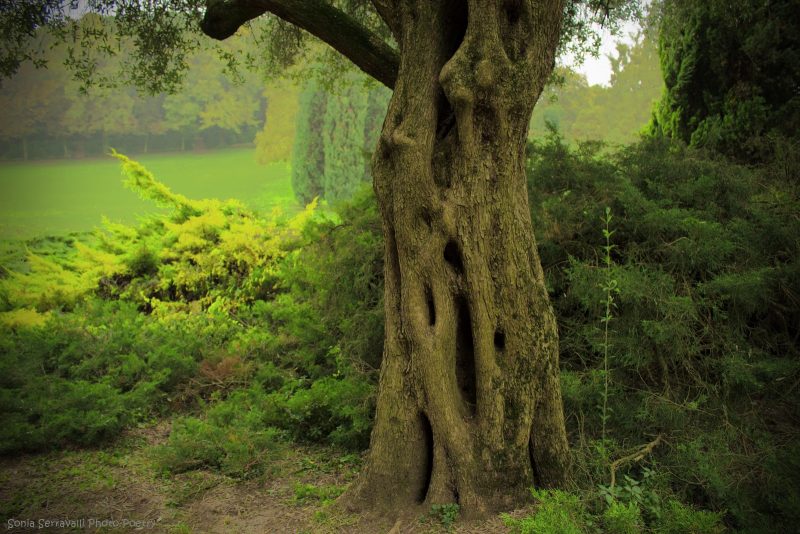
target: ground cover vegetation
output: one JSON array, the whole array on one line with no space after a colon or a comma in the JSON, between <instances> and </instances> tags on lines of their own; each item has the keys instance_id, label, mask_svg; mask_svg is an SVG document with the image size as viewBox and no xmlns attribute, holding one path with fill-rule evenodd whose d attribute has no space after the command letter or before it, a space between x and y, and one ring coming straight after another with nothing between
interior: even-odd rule
<instances>
[{"instance_id":1,"label":"ground cover vegetation","mask_svg":"<svg viewBox=\"0 0 800 534\"><path fill-rule=\"evenodd\" d=\"M665 96L646 137L626 147L610 147L600 141L566 143L552 123L544 136L527 143L522 161L529 200L522 218L531 218L543 271L539 284L551 302L558 325L560 372L553 386L562 399L571 470L558 489L532 488L524 501L535 508L499 518L513 532L772 532L792 529L800 517L797 389L800 385L800 255L797 178L792 130L740 123L721 112L727 135L767 138L769 150L731 154L717 146L683 139L660 128L664 106L686 97L685 77L666 77ZM170 427L164 438L147 449L148 466L166 480L208 473L213 481L266 481L303 445L322 444L342 452L362 452L379 431L381 390L391 352L391 287L399 283L390 241L404 228L386 216L385 154L375 159L377 195L363 187L348 201L336 195L335 210L322 210L313 198L302 213L259 213L237 201L193 200L165 186L139 164L119 154L129 188L166 210L134 225L107 223L89 239L32 240L25 254L4 252L0 294L2 427L6 428L0 447L5 454L124 443L130 428L153 429L166 418ZM458 530L460 516L475 512L448 487L432 486L417 502L426 509L414 528ZM319 530L333 526L326 504L363 483L364 478L333 483L297 481L293 503L320 503ZM475 258L448 243L443 258L459 277ZM473 322L456 305L456 357L473 344L461 334ZM662 25L693 15L677 0L667 3ZM8 518L29 510L30 496L10 499L2 511ZM512 342L513 330L498 330L489 342L500 355ZM328 158L324 138L303 156L310 162ZM426 318L435 325L449 309L434 307L428 297ZM363 107L343 120L362 133ZM381 473L373 452L361 470ZM349 472L361 467L351 454L340 461ZM405 489L407 473L383 481ZM460 391L469 400L469 381L456 376ZM363 168L344 156L357 169L352 185L363 181ZM204 493L210 486L203 482L183 493ZM352 526L346 514L332 521L339 527ZM696 46L703 33L681 34ZM671 52L661 43L662 66ZM363 148L362 134L348 139ZM480 123L486 135L492 122Z\"/></svg>"}]
</instances>

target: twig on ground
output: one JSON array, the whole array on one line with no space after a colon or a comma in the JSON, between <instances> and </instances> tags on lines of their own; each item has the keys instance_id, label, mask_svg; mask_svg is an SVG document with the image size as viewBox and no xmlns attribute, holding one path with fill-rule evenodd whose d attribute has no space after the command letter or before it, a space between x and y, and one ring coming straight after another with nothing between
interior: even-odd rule
<instances>
[{"instance_id":1,"label":"twig on ground","mask_svg":"<svg viewBox=\"0 0 800 534\"><path fill-rule=\"evenodd\" d=\"M629 463L639 461L652 452L655 447L662 441L662 436L658 435L654 440L644 445L633 453L618 459L611 463L610 468L610 488L614 488L616 480L616 471L622 466Z\"/></svg>"}]
</instances>

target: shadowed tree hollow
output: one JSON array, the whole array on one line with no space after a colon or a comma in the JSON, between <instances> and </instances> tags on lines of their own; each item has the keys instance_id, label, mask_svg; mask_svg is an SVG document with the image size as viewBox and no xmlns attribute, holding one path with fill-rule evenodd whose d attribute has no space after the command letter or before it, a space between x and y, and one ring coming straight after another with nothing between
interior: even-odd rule
<instances>
[{"instance_id":1,"label":"shadowed tree hollow","mask_svg":"<svg viewBox=\"0 0 800 534\"><path fill-rule=\"evenodd\" d=\"M215 4L207 11L202 28L210 37L225 38L246 20L268 11L319 36L394 91L372 163L385 240L385 340L375 420L367 466L343 500L354 508L395 509L421 504L457 502L471 516L522 504L531 485L556 486L566 482L569 458L558 375L557 333L532 232L524 169L527 129L532 110L553 68L564 8L561 0L387 0L373 2L399 44L397 53L350 20L315 2L264 1Z\"/></svg>"},{"instance_id":2,"label":"shadowed tree hollow","mask_svg":"<svg viewBox=\"0 0 800 534\"><path fill-rule=\"evenodd\" d=\"M559 382L558 337L531 226L524 165L527 130L533 108L552 71L557 50L567 34L585 34L580 13L608 15L612 7L629 17L634 1L616 0L207 0L204 11L195 0L99 0L86 5L116 16L121 31L135 38L141 53L132 79L155 91L171 87L181 64L162 52L180 43L181 25L200 23L203 32L214 39L226 39L252 19L269 14L324 41L372 77L394 90L371 166L385 237L385 339L375 419L367 465L342 499L349 507L393 513L412 506L457 502L466 515L477 516L524 503L530 486L560 486L568 479L569 457ZM21 59L30 58L22 43L51 18L64 24L66 0L37 0L15 4L0 16L4 47L0 52L0 74L12 73Z\"/></svg>"}]
</instances>

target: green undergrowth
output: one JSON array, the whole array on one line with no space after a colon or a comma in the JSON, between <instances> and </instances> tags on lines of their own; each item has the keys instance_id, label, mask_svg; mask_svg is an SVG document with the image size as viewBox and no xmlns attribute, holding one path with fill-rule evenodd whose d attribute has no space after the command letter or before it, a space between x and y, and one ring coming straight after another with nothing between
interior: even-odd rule
<instances>
[{"instance_id":1,"label":"green undergrowth","mask_svg":"<svg viewBox=\"0 0 800 534\"><path fill-rule=\"evenodd\" d=\"M515 518L508 515L502 515L503 523L516 534L585 534L589 533L618 534L637 534L645 532L656 534L717 534L725 530L721 522L721 514L702 510L697 510L676 500L671 500L665 504L658 517L646 522L642 515L642 509L634 502L611 501L606 507L593 507L591 501L584 501L579 494L556 490L533 490L532 495L537 505L535 514L521 518Z\"/></svg>"},{"instance_id":2,"label":"green undergrowth","mask_svg":"<svg viewBox=\"0 0 800 534\"><path fill-rule=\"evenodd\" d=\"M683 146L648 139L610 154L600 143L585 143L572 150L554 133L530 146L528 161L531 207L541 257L559 324L563 396L576 459L574 477L582 492L588 492L595 524L610 532L608 513L639 527L619 531L705 532L718 522L699 512L706 509L727 527L747 532L773 532L800 521L800 472L796 392L800 379L800 239L800 226L797 181L778 180L769 168L747 168ZM611 483L612 464L616 460L615 483Z\"/></svg>"},{"instance_id":3,"label":"green undergrowth","mask_svg":"<svg viewBox=\"0 0 800 534\"><path fill-rule=\"evenodd\" d=\"M800 451L797 420L800 377L800 256L797 181L780 179L768 169L743 167L686 147L647 140L611 153L597 142L569 148L554 134L529 145L528 170L531 212L548 287L559 323L563 398L574 455L574 485L569 492L536 492L537 514L505 520L519 532L775 532L800 522ZM28 243L27 250L3 251L0 279L0 394L3 453L92 445L113 439L126 427L168 416L172 433L154 454L159 472L169 477L203 468L241 479L269 476L292 442L325 444L356 452L368 446L383 336L382 293L383 247L374 197L366 190L332 212L312 204L300 214L262 216L233 201L190 200L165 188L143 168L121 156L132 188L168 210L131 227L107 223L96 235ZM297 486L297 501L324 501L334 498L335 491ZM449 521L450 510L439 509L439 522Z\"/></svg>"},{"instance_id":4,"label":"green undergrowth","mask_svg":"<svg viewBox=\"0 0 800 534\"><path fill-rule=\"evenodd\" d=\"M0 450L5 453L100 443L113 438L125 427L177 413L172 434L158 461L165 473L208 466L241 478L263 473L288 438L301 442L328 443L355 450L366 448L371 422L374 375L381 352L382 305L379 294L382 248L369 195L363 195L339 214L321 211L314 202L300 214L260 216L235 201L191 200L168 189L139 164L120 156L129 186L146 199L168 209L170 214L151 216L136 227L107 223L94 236L30 243L23 249L4 250L0 294L0 397L3 431Z\"/></svg>"}]
</instances>

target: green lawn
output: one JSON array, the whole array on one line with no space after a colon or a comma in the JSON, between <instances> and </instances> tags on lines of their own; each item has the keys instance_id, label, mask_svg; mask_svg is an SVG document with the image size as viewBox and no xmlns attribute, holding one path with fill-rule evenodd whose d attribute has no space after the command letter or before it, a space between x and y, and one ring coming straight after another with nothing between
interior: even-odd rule
<instances>
[{"instance_id":1,"label":"green lawn","mask_svg":"<svg viewBox=\"0 0 800 534\"><path fill-rule=\"evenodd\" d=\"M139 199L136 193L123 187L119 162L110 157L101 159L0 164L0 239L28 238L46 234L63 234L90 230L101 223L101 216L107 216L114 222L134 223L137 216L159 210L153 204ZM252 149L232 149L206 153L166 154L139 156L135 158L149 168L158 179L168 185L175 191L194 199L209 198L238 198L257 210L270 210L278 205L291 211L297 208L291 186L289 166L284 163L274 163L264 166L256 163Z\"/></svg>"}]
</instances>

